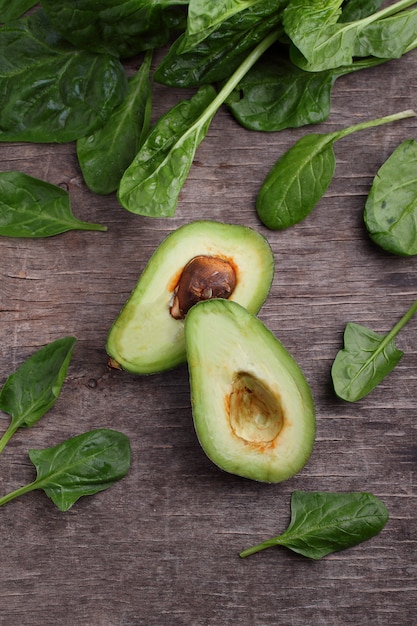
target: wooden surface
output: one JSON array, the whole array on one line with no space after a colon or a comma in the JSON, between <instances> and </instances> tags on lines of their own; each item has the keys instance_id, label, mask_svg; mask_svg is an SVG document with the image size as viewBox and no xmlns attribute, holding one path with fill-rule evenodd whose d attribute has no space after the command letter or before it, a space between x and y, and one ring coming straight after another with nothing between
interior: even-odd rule
<instances>
[{"instance_id":1,"label":"wooden surface","mask_svg":"<svg viewBox=\"0 0 417 626\"><path fill-rule=\"evenodd\" d=\"M286 148L306 132L331 130L417 106L417 53L378 68L339 79L335 86L330 119L319 127L266 134L244 131L223 108L215 117L207 137L199 149L174 218L157 220L133 216L120 207L115 197L94 196L84 185L72 145L1 144L1 170L19 170L67 188L76 217L108 224L108 233L74 232L43 240L0 239L1 272L0 313L0 383L38 348L64 335L74 335L78 339L67 377L57 404L32 430L19 430L0 458L1 495L35 478L27 448L43 448L95 427L114 427L130 436L134 461L127 477L107 491L79 501L66 514L59 511L42 491L29 494L0 509L0 624L34 626L216 626L225 625L282 626L408 626L416 622L416 413L417 320L412 320L396 341L406 355L391 375L368 397L352 405L338 400L331 389L330 366L341 344L345 324L352 320L386 333L417 297L416 259L390 256L369 241L362 222L363 204L377 169L403 139L417 138L417 118L351 135L336 144L337 168L334 180L321 202L304 222L284 232L270 232L258 223L254 206L256 194L270 167ZM277 485L259 484L221 472L206 457L198 443L193 428L186 366L161 375L138 377L108 369L105 346L108 330L156 246L176 227L200 218L250 225L268 237L277 261L272 291L259 316L294 355L310 382L317 406L317 440L310 462L297 477ZM241 561L238 551L285 530L289 520L291 493L295 490L365 490L382 497L390 512L390 520L381 534L366 543L315 562L278 547ZM185 94L154 85L154 119ZM2 431L8 424L8 416L1 414Z\"/></svg>"}]
</instances>

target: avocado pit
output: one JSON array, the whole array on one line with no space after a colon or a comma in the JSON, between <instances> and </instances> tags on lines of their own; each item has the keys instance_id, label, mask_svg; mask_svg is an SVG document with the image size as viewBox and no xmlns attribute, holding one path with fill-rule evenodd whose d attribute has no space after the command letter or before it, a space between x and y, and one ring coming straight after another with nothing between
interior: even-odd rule
<instances>
[{"instance_id":1,"label":"avocado pit","mask_svg":"<svg viewBox=\"0 0 417 626\"><path fill-rule=\"evenodd\" d=\"M279 400L268 387L251 374L244 372L238 372L232 383L232 388L229 398L229 419L231 428L235 435L249 444L262 447L266 445L272 445L278 436L283 426L284 417L281 405Z\"/></svg>"},{"instance_id":2,"label":"avocado pit","mask_svg":"<svg viewBox=\"0 0 417 626\"><path fill-rule=\"evenodd\" d=\"M191 307L199 301L215 298L229 299L235 288L237 280L235 269L229 261L219 257L200 255L191 259L185 266L174 290L170 311L171 316L175 319L184 319Z\"/></svg>"}]
</instances>

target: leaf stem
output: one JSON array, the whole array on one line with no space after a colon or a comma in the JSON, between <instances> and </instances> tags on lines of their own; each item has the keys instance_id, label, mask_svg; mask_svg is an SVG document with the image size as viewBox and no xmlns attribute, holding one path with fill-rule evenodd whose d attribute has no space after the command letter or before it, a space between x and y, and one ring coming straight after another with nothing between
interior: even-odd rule
<instances>
[{"instance_id":1,"label":"leaf stem","mask_svg":"<svg viewBox=\"0 0 417 626\"><path fill-rule=\"evenodd\" d=\"M92 223L80 221L77 220L77 226L73 228L79 230L98 231L105 232L109 229L107 226L95 223Z\"/></svg>"},{"instance_id":2,"label":"leaf stem","mask_svg":"<svg viewBox=\"0 0 417 626\"><path fill-rule=\"evenodd\" d=\"M0 454L1 454L7 444L18 428L11 423L0 439Z\"/></svg>"},{"instance_id":3,"label":"leaf stem","mask_svg":"<svg viewBox=\"0 0 417 626\"><path fill-rule=\"evenodd\" d=\"M38 488L38 484L37 480L32 482L19 488L0 498L0 507L12 500L22 495L34 490Z\"/></svg>"},{"instance_id":4,"label":"leaf stem","mask_svg":"<svg viewBox=\"0 0 417 626\"><path fill-rule=\"evenodd\" d=\"M217 110L224 102L243 78L253 66L262 56L269 47L278 40L281 34L281 30L276 30L267 35L251 52L231 76L217 95L192 126L194 128L199 125L204 125L214 114Z\"/></svg>"},{"instance_id":5,"label":"leaf stem","mask_svg":"<svg viewBox=\"0 0 417 626\"><path fill-rule=\"evenodd\" d=\"M367 16L359 20L351 22L346 24L346 29L352 29L363 28L370 24L377 22L380 20L393 16L397 14L404 9L415 4L415 0L401 0L393 4Z\"/></svg>"},{"instance_id":6,"label":"leaf stem","mask_svg":"<svg viewBox=\"0 0 417 626\"><path fill-rule=\"evenodd\" d=\"M370 121L366 121L362 122L332 133L335 138L338 139L342 138L352 133L366 129L376 127L381 125L416 116L417 114L414 110L410 109L379 118Z\"/></svg>"},{"instance_id":7,"label":"leaf stem","mask_svg":"<svg viewBox=\"0 0 417 626\"><path fill-rule=\"evenodd\" d=\"M389 17L396 14L402 10L407 8L415 4L415 0L400 0L395 3L373 14L371 17L375 18L378 20L384 18Z\"/></svg>"},{"instance_id":8,"label":"leaf stem","mask_svg":"<svg viewBox=\"0 0 417 626\"><path fill-rule=\"evenodd\" d=\"M390 342L390 341L394 339L400 331L413 316L417 310L417 299L415 301L405 314L402 317L383 338L378 347L374 352L373 356L374 360L376 356L381 353ZM361 373L366 364L366 362L359 372L357 376Z\"/></svg>"},{"instance_id":9,"label":"leaf stem","mask_svg":"<svg viewBox=\"0 0 417 626\"><path fill-rule=\"evenodd\" d=\"M251 555L266 549L280 544L278 536L273 538L269 539L260 543L245 549L239 553L240 558L245 558Z\"/></svg>"},{"instance_id":10,"label":"leaf stem","mask_svg":"<svg viewBox=\"0 0 417 626\"><path fill-rule=\"evenodd\" d=\"M383 343L385 345L394 338L407 323L414 315L417 311L417 301L416 299L408 310L402 317L393 327L389 333L385 337Z\"/></svg>"}]
</instances>

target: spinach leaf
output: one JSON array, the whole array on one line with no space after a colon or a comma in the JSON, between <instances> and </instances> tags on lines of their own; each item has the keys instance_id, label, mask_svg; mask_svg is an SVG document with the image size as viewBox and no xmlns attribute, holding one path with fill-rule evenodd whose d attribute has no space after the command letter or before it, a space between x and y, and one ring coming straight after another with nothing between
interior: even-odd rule
<instances>
[{"instance_id":1,"label":"spinach leaf","mask_svg":"<svg viewBox=\"0 0 417 626\"><path fill-rule=\"evenodd\" d=\"M30 459L37 469L37 478L33 482L14 491L0 499L0 507L15 498L31 491L39 489L43 490L61 511L67 511L80 497L94 494L108 488L126 475L130 466L131 458L130 442L127 436L117 431L108 429L96 429L69 439L55 446L42 450L29 450Z\"/></svg>"},{"instance_id":2,"label":"spinach leaf","mask_svg":"<svg viewBox=\"0 0 417 626\"><path fill-rule=\"evenodd\" d=\"M152 56L152 52L148 51L140 68L133 77L129 79L127 97L113 112L105 124L92 135L79 139L76 146L78 159L85 182L92 191L98 194L108 194L117 190L123 174L132 161L141 146L148 131L151 108L151 87L149 76Z\"/></svg>"},{"instance_id":3,"label":"spinach leaf","mask_svg":"<svg viewBox=\"0 0 417 626\"><path fill-rule=\"evenodd\" d=\"M365 204L364 219L366 227L370 236L375 243L387 251L397 255L411 256L417 254L417 142L413 139L409 139L400 144L378 171L374 179Z\"/></svg>"},{"instance_id":4,"label":"spinach leaf","mask_svg":"<svg viewBox=\"0 0 417 626\"><path fill-rule=\"evenodd\" d=\"M179 194L191 167L195 152L207 132L211 117L199 122L201 116L213 100L216 91L210 86L202 86L191 99L181 101L164 115L150 132L139 151L123 175L118 192L118 200L124 208L134 213L156 217L171 216L175 213Z\"/></svg>"},{"instance_id":5,"label":"spinach leaf","mask_svg":"<svg viewBox=\"0 0 417 626\"><path fill-rule=\"evenodd\" d=\"M0 409L11 416L11 422L7 430L0 440L0 453L7 443L19 427L32 427L48 411L52 408L58 397L66 375L76 340L74 337L65 337L46 345L32 355L12 374L8 377L0 392Z\"/></svg>"},{"instance_id":6,"label":"spinach leaf","mask_svg":"<svg viewBox=\"0 0 417 626\"><path fill-rule=\"evenodd\" d=\"M8 24L0 29L0 97L2 104L0 111L0 141L57 142L69 142L94 131L105 122L113 109L125 97L127 81L124 69L119 60L112 56L93 54L78 50L62 40L52 28L43 11L38 11L28 17Z\"/></svg>"},{"instance_id":7,"label":"spinach leaf","mask_svg":"<svg viewBox=\"0 0 417 626\"><path fill-rule=\"evenodd\" d=\"M31 8L37 5L39 3L35 0L14 0L11 3L10 0L0 0L0 23L6 23L18 18Z\"/></svg>"},{"instance_id":8,"label":"spinach leaf","mask_svg":"<svg viewBox=\"0 0 417 626\"><path fill-rule=\"evenodd\" d=\"M76 6L67 0L42 0L42 6L57 31L68 41L78 48L101 53L107 53L126 58L147 50L163 46L168 42L171 30L186 26L186 15L183 10L183 6L188 4L188 0L103 0L99 3L95 0L77 0Z\"/></svg>"},{"instance_id":9,"label":"spinach leaf","mask_svg":"<svg viewBox=\"0 0 417 626\"><path fill-rule=\"evenodd\" d=\"M200 86L204 84L223 81L233 73L251 50L272 30L282 30L282 11L281 6L272 6L269 0L264 1L233 16L224 22L202 42L196 45L189 51L183 51L184 33L175 41L162 61L154 74L154 80L169 86L182 87Z\"/></svg>"},{"instance_id":10,"label":"spinach leaf","mask_svg":"<svg viewBox=\"0 0 417 626\"><path fill-rule=\"evenodd\" d=\"M356 21L375 13L381 6L384 0L346 0L342 6L342 13L338 21L343 23Z\"/></svg>"},{"instance_id":11,"label":"spinach leaf","mask_svg":"<svg viewBox=\"0 0 417 626\"><path fill-rule=\"evenodd\" d=\"M319 134L312 134L306 135L296 142L275 164L267 176L258 194L256 205L258 215L263 224L273 230L283 229L302 221L313 209L325 192L330 184L334 173L336 162L333 146L336 141L352 133L416 115L414 111L409 110L377 119L357 124L335 132Z\"/></svg>"},{"instance_id":12,"label":"spinach leaf","mask_svg":"<svg viewBox=\"0 0 417 626\"><path fill-rule=\"evenodd\" d=\"M355 32L349 28L351 23L346 26L338 21L342 14L341 4L343 0L331 0L325 3L312 3L308 0L290 0L284 12L283 23L285 31L293 45L291 58L297 64L316 71L335 68L341 65L349 65L352 61L351 48L354 42ZM343 39L341 33L346 33Z\"/></svg>"},{"instance_id":13,"label":"spinach leaf","mask_svg":"<svg viewBox=\"0 0 417 626\"><path fill-rule=\"evenodd\" d=\"M81 221L74 217L70 207L70 201L68 192L59 187L23 173L14 171L0 173L0 236L32 238L48 237L71 230L85 230L106 231L108 227L97 224Z\"/></svg>"},{"instance_id":14,"label":"spinach leaf","mask_svg":"<svg viewBox=\"0 0 417 626\"><path fill-rule=\"evenodd\" d=\"M336 493L295 491L292 496L291 503L291 520L286 532L245 550L239 554L242 558L271 547L282 545L299 554L312 559L319 559L329 554L358 544L378 534L383 528L388 520L389 514L383 502L371 493L357 492Z\"/></svg>"},{"instance_id":15,"label":"spinach leaf","mask_svg":"<svg viewBox=\"0 0 417 626\"><path fill-rule=\"evenodd\" d=\"M298 65L304 69L311 71L319 71L353 63L353 56L360 56L360 52L365 53L365 46L358 51L358 40L363 36L369 45L373 39L375 55L386 58L400 56L402 50L407 48L410 44L408 28L403 32L397 28L396 23L404 26L407 20L407 13L401 15L400 10L414 4L416 0L402 0L377 12L356 21L344 23L340 21L342 0L333 0L318 5L307 0L291 0L284 12L283 22L285 31L293 43L291 58ZM391 50L384 38L389 37L396 33L395 51ZM398 13L393 22L384 22L384 18L388 18ZM378 23L374 35L370 27L373 23ZM369 35L364 34L365 30Z\"/></svg>"},{"instance_id":16,"label":"spinach leaf","mask_svg":"<svg viewBox=\"0 0 417 626\"><path fill-rule=\"evenodd\" d=\"M190 169L197 148L205 136L213 116L238 83L265 51L277 38L279 33L273 32L268 35L248 56L215 97L215 90L210 85L202 86L190 100L181 101L161 118L151 131L132 163L125 172L121 180L118 192L118 198L122 206L133 213L154 217L165 217L175 215L178 197Z\"/></svg>"},{"instance_id":17,"label":"spinach leaf","mask_svg":"<svg viewBox=\"0 0 417 626\"><path fill-rule=\"evenodd\" d=\"M380 64L383 60L374 58L360 59L349 65L319 72L307 72L294 65L283 50L271 50L269 54L264 56L241 81L227 103L233 115L241 125L250 130L272 132L322 122L329 117L331 106L331 93L336 79L344 75Z\"/></svg>"},{"instance_id":18,"label":"spinach leaf","mask_svg":"<svg viewBox=\"0 0 417 626\"><path fill-rule=\"evenodd\" d=\"M190 0L188 10L187 26L183 43L183 51L188 51L205 39L223 23L231 17L244 10L253 7L264 0Z\"/></svg>"},{"instance_id":19,"label":"spinach leaf","mask_svg":"<svg viewBox=\"0 0 417 626\"><path fill-rule=\"evenodd\" d=\"M410 47L414 49L417 36L417 9L405 11L398 14L370 24L363 29L359 34L353 53L354 55L363 57L371 55L378 57L387 59L400 58Z\"/></svg>"},{"instance_id":20,"label":"spinach leaf","mask_svg":"<svg viewBox=\"0 0 417 626\"><path fill-rule=\"evenodd\" d=\"M338 352L331 368L331 374L335 392L341 399L351 402L357 401L370 393L394 368L403 356L403 352L397 349L394 342L395 337L417 311L417 299L407 312L387 335L379 335L367 327L352 323L347 323L344 334L344 348Z\"/></svg>"}]
</instances>

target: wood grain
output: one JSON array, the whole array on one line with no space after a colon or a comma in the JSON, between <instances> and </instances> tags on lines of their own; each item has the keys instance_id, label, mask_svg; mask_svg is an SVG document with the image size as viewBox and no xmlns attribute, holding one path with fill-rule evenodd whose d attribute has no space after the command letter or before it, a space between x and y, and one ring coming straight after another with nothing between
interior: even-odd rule
<instances>
[{"instance_id":1,"label":"wood grain","mask_svg":"<svg viewBox=\"0 0 417 626\"><path fill-rule=\"evenodd\" d=\"M35 477L26 449L44 447L94 427L115 427L130 436L134 460L129 475L106 492L81 500L67 513L60 513L41 491L32 493L0 509L0 623L27 626L212 626L240 624L247 626L358 626L408 626L415 622L417 602L416 567L416 382L417 348L415 319L404 328L396 343L406 354L392 374L370 396L352 405L337 400L331 388L330 366L341 344L344 325L352 320L386 333L417 297L416 259L391 256L370 243L361 220L364 202L377 169L401 141L417 135L416 118L347 137L336 145L337 167L333 183L311 215L301 224L282 232L267 231L257 220L254 205L257 192L274 161L298 138L313 128L266 134L242 130L223 107L216 116L193 164L174 218L157 220L133 216L122 209L114 196L101 197L88 192L78 168L74 145L2 144L0 155L2 170L19 170L67 188L76 217L109 225L106 233L73 232L43 240L0 239L0 383L38 347L64 335L78 338L69 372L56 406L32 429L19 431L0 457L0 480L2 495ZM105 348L107 332L157 244L176 227L200 218L250 225L267 236L277 261L272 291L259 316L295 356L311 384L317 407L317 441L310 461L298 476L280 485L262 485L225 474L210 463L197 443L192 421L186 366L159 376L139 377L108 369ZM364 544L315 562L277 548L240 561L238 551L286 529L292 490L368 490L384 499L391 517L382 533ZM330 118L313 131L332 130L415 106L417 87L417 54L411 53L402 59L337 80ZM154 85L154 119L187 93ZM4 431L9 419L1 416Z\"/></svg>"}]
</instances>

